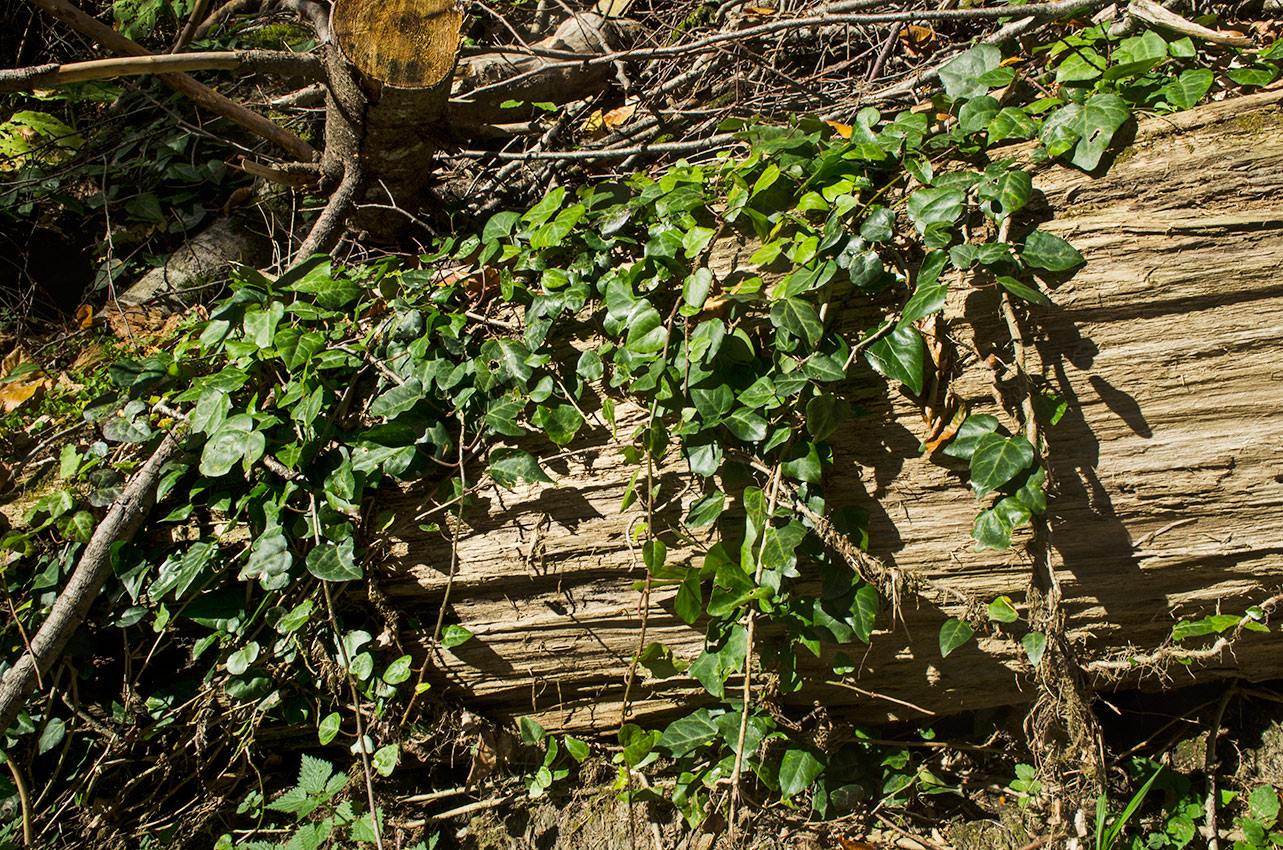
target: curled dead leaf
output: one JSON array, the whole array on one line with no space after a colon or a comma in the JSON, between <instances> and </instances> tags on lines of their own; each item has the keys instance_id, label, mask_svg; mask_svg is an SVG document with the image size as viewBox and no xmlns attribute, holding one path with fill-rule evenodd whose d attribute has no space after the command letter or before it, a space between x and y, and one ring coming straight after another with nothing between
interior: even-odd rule
<instances>
[{"instance_id":1,"label":"curled dead leaf","mask_svg":"<svg viewBox=\"0 0 1283 850\"><path fill-rule=\"evenodd\" d=\"M826 123L833 127L836 133L840 138L847 139L851 139L852 130L852 126L848 124L844 124L836 121L826 121Z\"/></svg>"},{"instance_id":2,"label":"curled dead leaf","mask_svg":"<svg viewBox=\"0 0 1283 850\"><path fill-rule=\"evenodd\" d=\"M42 391L51 387L53 382L49 375L37 366L21 347L14 349L0 361L0 412L7 414L12 412Z\"/></svg>"}]
</instances>

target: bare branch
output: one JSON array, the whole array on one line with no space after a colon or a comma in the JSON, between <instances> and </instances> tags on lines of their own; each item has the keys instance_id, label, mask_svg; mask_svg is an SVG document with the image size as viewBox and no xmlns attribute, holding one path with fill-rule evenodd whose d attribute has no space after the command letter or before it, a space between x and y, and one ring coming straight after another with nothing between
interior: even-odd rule
<instances>
[{"instance_id":1,"label":"bare branch","mask_svg":"<svg viewBox=\"0 0 1283 850\"><path fill-rule=\"evenodd\" d=\"M228 119L280 147L299 160L311 161L320 156L312 146L286 129L217 93L183 73L163 73L158 76L162 81L200 105ZM151 56L146 49L85 13L67 0L27 0L33 5L111 51L126 56Z\"/></svg>"},{"instance_id":2,"label":"bare branch","mask_svg":"<svg viewBox=\"0 0 1283 850\"><path fill-rule=\"evenodd\" d=\"M118 57L59 65L46 65L24 68L0 70L0 94L58 87L86 81L121 76L171 73L204 70L230 70L245 74L262 73L304 77L315 80L323 78L324 72L320 61L314 56L283 51L248 50Z\"/></svg>"}]
</instances>

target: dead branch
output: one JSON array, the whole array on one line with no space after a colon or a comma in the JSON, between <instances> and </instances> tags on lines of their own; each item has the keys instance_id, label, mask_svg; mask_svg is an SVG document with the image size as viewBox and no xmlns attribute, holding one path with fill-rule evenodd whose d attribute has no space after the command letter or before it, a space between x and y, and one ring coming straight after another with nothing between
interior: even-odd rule
<instances>
[{"instance_id":1,"label":"dead branch","mask_svg":"<svg viewBox=\"0 0 1283 850\"><path fill-rule=\"evenodd\" d=\"M92 535L71 578L54 603L48 617L32 639L31 648L5 674L0 683L0 730L8 728L23 708L27 699L36 690L38 677L48 672L59 658L68 640L84 620L97 595L112 572L112 550L116 543L129 541L141 525L151 505L162 468L179 448L179 441L171 434L167 434L151 457L134 476Z\"/></svg>"},{"instance_id":2,"label":"dead branch","mask_svg":"<svg viewBox=\"0 0 1283 850\"><path fill-rule=\"evenodd\" d=\"M323 68L317 57L285 51L248 50L118 57L59 65L47 65L0 70L0 94L58 87L86 81L122 76L172 73L202 70L227 70L245 74L261 73L285 76L300 76L310 80L321 80L324 76Z\"/></svg>"},{"instance_id":3,"label":"dead branch","mask_svg":"<svg viewBox=\"0 0 1283 850\"><path fill-rule=\"evenodd\" d=\"M157 76L168 85L198 104L226 118L283 149L299 160L311 162L320 156L311 145L279 125L215 92L184 73L162 73ZM27 0L33 5L114 53L135 57L151 55L146 49L85 13L67 0Z\"/></svg>"}]
</instances>

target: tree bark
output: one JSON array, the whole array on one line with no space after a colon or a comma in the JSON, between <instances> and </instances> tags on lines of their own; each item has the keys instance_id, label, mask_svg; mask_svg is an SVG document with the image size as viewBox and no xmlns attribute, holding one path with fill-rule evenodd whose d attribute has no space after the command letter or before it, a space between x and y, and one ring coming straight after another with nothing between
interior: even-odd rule
<instances>
[{"instance_id":1,"label":"tree bark","mask_svg":"<svg viewBox=\"0 0 1283 850\"><path fill-rule=\"evenodd\" d=\"M1102 179L1053 166L1039 170L1041 230L1068 238L1088 259L1079 271L1052 284L1053 307L1031 307L1024 320L1032 370L1070 403L1063 420L1050 430L1052 563L1060 578L1071 641L1083 659L1119 659L1162 645L1176 620L1219 611L1235 615L1273 595L1283 582L1283 416L1283 323L1283 205L1283 90L1144 122ZM638 509L618 510L631 472L608 428L598 427L549 466L557 484L485 490L461 532L448 614L476 637L452 650L428 649L430 634L410 630L404 640L432 654L437 683L462 694L471 708L509 716L532 715L549 730L610 732L619 722L625 680L642 625L635 582L646 573L628 539ZM824 481L830 506L854 505L870 511L870 552L889 567L946 586L982 604L1006 594L1020 607L1030 582L1030 564L1019 539L1007 553L974 552L970 531L979 506L967 489L965 464L917 455L927 430L920 409L903 398L853 398L869 412L832 439L836 464ZM843 648L859 668L840 682L816 662L802 671L810 683L781 703L839 707L858 720L877 721L1027 702L1035 695L1031 669L1013 632L984 634L943 660L935 640L940 624L963 606L905 596L901 623L882 613L871 646L824 647L824 661ZM387 500L398 516L381 581L383 589L423 623L434 623L451 563L450 542L422 531L425 494L410 489ZM952 387L973 412L994 414L1018 432L1007 409L994 400L1012 389L979 364L992 353L1010 364L1010 338L993 288L954 289L945 311L949 333L970 365ZM1274 635L1248 634L1215 660L1172 672L1144 665L1124 674L1098 665L1096 687L1178 684L1220 677L1268 678L1283 674ZM646 636L691 661L703 646L702 623L690 628L674 614L670 592L651 592ZM702 697L699 687L681 678L634 687L630 716L654 719ZM689 474L680 460L670 458L657 474L677 491ZM629 433L645 412L620 406L618 433ZM722 245L714 263L749 255L753 246ZM697 494L692 491L668 510L684 512ZM695 556L670 545L669 560Z\"/></svg>"}]
</instances>

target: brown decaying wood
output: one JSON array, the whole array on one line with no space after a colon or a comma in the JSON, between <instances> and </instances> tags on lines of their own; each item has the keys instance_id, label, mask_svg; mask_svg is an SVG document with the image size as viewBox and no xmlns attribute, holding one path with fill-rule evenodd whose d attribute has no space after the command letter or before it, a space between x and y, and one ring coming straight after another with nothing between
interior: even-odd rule
<instances>
[{"instance_id":1,"label":"brown decaying wood","mask_svg":"<svg viewBox=\"0 0 1283 850\"><path fill-rule=\"evenodd\" d=\"M1283 322L1283 205L1283 92L1276 91L1145 123L1103 179L1093 179L1057 166L1040 170L1034 185L1046 196L1041 229L1068 238L1089 259L1085 267L1052 286L1053 308L1032 308L1031 372L1044 378L1070 402L1063 422L1048 431L1055 486L1049 519L1071 637L1085 659L1164 642L1175 619L1214 612L1241 613L1283 583ZM475 711L534 716L548 729L609 732L619 717L619 704L640 621L635 582L645 573L627 538L641 510L618 511L630 473L607 429L594 421L571 455L545 464L558 484L485 491L461 538L451 614L477 637L438 656L438 683L464 696ZM854 397L868 412L833 439L837 464L824 481L831 505L855 504L871 511L871 551L890 566L940 582L985 603L1004 593L1021 605L1031 572L1020 539L1008 553L974 553L969 531L978 506L967 490L965 466L938 455L934 462L915 456L925 429L919 410L906 400ZM941 660L935 634L949 610L908 597L902 625L882 614L871 648L850 646L860 670L845 681L940 712L1019 703L1032 699L1030 669L1013 639L986 635ZM384 590L424 624L435 620L451 549L441 536L418 531L425 495L409 491L389 501L401 519L379 574ZM995 413L1016 432L1011 414L997 408L989 373L976 362L993 352L1010 363L1010 344L993 289L955 288L946 309L950 330L970 364L954 388L975 412ZM1220 676L1269 677L1283 672L1274 635L1249 634L1216 664L1170 673L1174 684ZM841 707L860 719L915 718L913 710L816 682L783 702ZM653 591L648 633L689 661L701 648L703 634L674 617L671 592ZM657 684L637 697L632 716L667 713L699 691ZM668 499L690 479L682 462L672 459L659 472ZM621 407L619 434L630 434L644 412ZM692 489L661 514L673 521L700 494ZM690 560L693 550L670 539L670 560Z\"/></svg>"}]
</instances>

